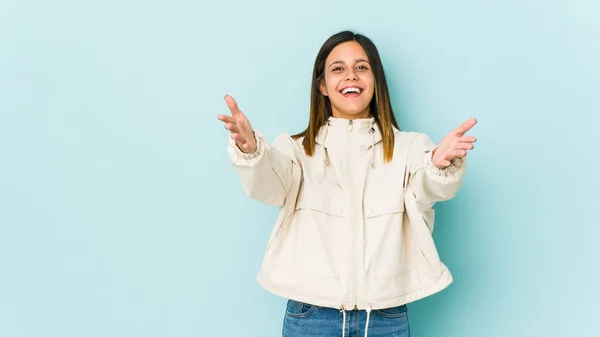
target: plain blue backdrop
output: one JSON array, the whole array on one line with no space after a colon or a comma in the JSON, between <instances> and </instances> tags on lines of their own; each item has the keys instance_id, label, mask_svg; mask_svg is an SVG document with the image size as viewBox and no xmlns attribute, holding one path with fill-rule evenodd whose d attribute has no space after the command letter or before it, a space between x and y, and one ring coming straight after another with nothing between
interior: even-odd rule
<instances>
[{"instance_id":1,"label":"plain blue backdrop","mask_svg":"<svg viewBox=\"0 0 600 337\"><path fill-rule=\"evenodd\" d=\"M594 0L414 1L193 1L189 0L151 1L3 0L0 4L0 337L95 337L280 336L285 300L263 291L255 280L277 210L246 198L226 155L227 132L215 116L228 112L222 96L232 94L255 126L272 141L280 132L301 132L308 120L310 78L315 55L327 37L347 28L368 35L378 46L387 72L393 104L402 129L428 133L436 142L470 116L480 121L471 134L479 138L470 160L463 188L455 199L438 205L434 236L442 258L456 280L446 291L409 305L412 332L415 337L597 336L599 229L600 164L597 132L600 116L600 4Z\"/></svg>"}]
</instances>

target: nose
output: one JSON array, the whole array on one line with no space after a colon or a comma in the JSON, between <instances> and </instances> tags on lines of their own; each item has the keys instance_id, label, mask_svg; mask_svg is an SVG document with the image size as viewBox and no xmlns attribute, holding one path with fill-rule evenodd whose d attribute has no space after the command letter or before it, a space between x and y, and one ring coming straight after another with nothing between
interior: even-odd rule
<instances>
[{"instance_id":1,"label":"nose","mask_svg":"<svg viewBox=\"0 0 600 337\"><path fill-rule=\"evenodd\" d=\"M350 68L348 71L347 76L347 80L356 80L357 78L355 71L353 68Z\"/></svg>"}]
</instances>

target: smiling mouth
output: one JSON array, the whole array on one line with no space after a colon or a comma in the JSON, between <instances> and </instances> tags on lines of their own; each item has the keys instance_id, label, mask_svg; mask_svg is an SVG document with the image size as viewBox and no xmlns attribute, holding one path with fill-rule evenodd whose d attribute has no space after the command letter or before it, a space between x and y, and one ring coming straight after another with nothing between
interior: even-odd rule
<instances>
[{"instance_id":1,"label":"smiling mouth","mask_svg":"<svg viewBox=\"0 0 600 337\"><path fill-rule=\"evenodd\" d=\"M363 91L363 89L359 87L348 87L341 90L340 89L340 93L344 96L348 98L358 97Z\"/></svg>"}]
</instances>

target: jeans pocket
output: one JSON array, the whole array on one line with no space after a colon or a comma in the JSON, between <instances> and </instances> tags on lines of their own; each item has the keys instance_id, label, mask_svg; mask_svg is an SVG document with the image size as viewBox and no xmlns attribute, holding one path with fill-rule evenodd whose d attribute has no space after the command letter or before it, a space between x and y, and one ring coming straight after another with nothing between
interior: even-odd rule
<instances>
[{"instance_id":1,"label":"jeans pocket","mask_svg":"<svg viewBox=\"0 0 600 337\"><path fill-rule=\"evenodd\" d=\"M286 315L293 318L305 318L309 316L313 313L316 308L316 306L306 303L296 301L291 299L287 301L286 311Z\"/></svg>"},{"instance_id":2,"label":"jeans pocket","mask_svg":"<svg viewBox=\"0 0 600 337\"><path fill-rule=\"evenodd\" d=\"M406 305L402 305L396 307L381 309L374 310L375 314L380 317L393 319L406 318L407 316L407 309Z\"/></svg>"}]
</instances>

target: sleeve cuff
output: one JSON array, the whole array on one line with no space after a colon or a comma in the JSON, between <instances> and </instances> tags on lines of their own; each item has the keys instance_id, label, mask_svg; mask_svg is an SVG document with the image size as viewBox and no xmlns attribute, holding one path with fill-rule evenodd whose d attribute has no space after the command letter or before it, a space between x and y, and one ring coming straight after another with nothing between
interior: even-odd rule
<instances>
[{"instance_id":1,"label":"sleeve cuff","mask_svg":"<svg viewBox=\"0 0 600 337\"><path fill-rule=\"evenodd\" d=\"M259 131L255 131L256 146L256 150L251 153L246 153L240 150L235 141L230 136L228 139L228 144L227 149L229 158L234 164L246 166L251 166L261 158L264 152L263 144L264 140L263 136Z\"/></svg>"},{"instance_id":2,"label":"sleeve cuff","mask_svg":"<svg viewBox=\"0 0 600 337\"><path fill-rule=\"evenodd\" d=\"M425 157L425 162L426 160L425 166L428 172L433 175L438 176L452 176L456 173L462 168L465 163L466 157L458 157L451 160L451 165L443 169L440 169L434 165L432 161L433 149L431 149Z\"/></svg>"}]
</instances>

